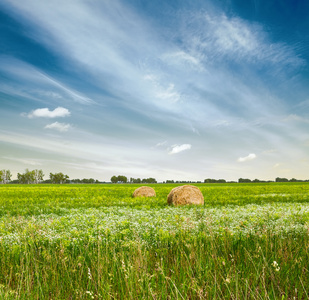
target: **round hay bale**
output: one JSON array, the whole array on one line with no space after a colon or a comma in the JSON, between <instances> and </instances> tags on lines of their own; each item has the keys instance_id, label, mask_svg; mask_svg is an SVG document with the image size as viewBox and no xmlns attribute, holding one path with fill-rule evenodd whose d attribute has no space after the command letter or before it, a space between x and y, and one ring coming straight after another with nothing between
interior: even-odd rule
<instances>
[{"instance_id":1,"label":"round hay bale","mask_svg":"<svg viewBox=\"0 0 309 300\"><path fill-rule=\"evenodd\" d=\"M189 185L183 185L172 189L167 198L167 201L169 205L188 205L186 204L203 205L204 203L204 198L200 190L200 189L195 186Z\"/></svg>"},{"instance_id":2,"label":"round hay bale","mask_svg":"<svg viewBox=\"0 0 309 300\"><path fill-rule=\"evenodd\" d=\"M154 189L150 187L146 186L142 186L138 188L133 192L132 198L133 197L156 197L156 193Z\"/></svg>"}]
</instances>

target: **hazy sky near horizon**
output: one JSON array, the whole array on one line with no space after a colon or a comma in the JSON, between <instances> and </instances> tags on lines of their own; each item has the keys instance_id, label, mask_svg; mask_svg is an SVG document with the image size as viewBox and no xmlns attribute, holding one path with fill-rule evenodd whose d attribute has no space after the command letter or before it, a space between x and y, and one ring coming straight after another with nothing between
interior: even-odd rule
<instances>
[{"instance_id":1,"label":"hazy sky near horizon","mask_svg":"<svg viewBox=\"0 0 309 300\"><path fill-rule=\"evenodd\" d=\"M154 177L158 180L203 180L207 178L234 180L241 178L274 179L278 177L309 179L309 2L304 0L177 0L165 1L130 0L74 1L0 0L0 169L10 169L14 175L27 169L42 169L48 178L49 172L64 172L72 178L92 178L108 181L113 174L136 178Z\"/></svg>"}]
</instances>

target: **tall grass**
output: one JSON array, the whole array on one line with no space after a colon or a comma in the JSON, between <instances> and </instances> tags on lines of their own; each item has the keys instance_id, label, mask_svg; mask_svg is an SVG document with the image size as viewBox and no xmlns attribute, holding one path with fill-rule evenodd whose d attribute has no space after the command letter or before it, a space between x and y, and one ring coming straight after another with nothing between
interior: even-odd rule
<instances>
[{"instance_id":1,"label":"tall grass","mask_svg":"<svg viewBox=\"0 0 309 300\"><path fill-rule=\"evenodd\" d=\"M127 245L98 241L81 243L70 247L63 244L55 245L42 245L22 243L18 249L1 247L1 271L2 293L11 294L14 299L157 299L279 299L304 299L308 296L308 241L308 236L294 236L286 239L270 234L261 238L256 236L237 237L229 236L207 236L202 233L192 238L184 232L159 242L160 246L143 247L138 243L131 243Z\"/></svg>"}]
</instances>

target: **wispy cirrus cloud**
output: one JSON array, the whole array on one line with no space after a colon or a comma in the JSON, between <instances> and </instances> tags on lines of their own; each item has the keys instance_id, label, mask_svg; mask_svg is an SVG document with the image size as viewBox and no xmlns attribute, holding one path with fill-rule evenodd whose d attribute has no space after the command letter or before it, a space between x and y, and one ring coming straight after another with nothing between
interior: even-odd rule
<instances>
[{"instance_id":1,"label":"wispy cirrus cloud","mask_svg":"<svg viewBox=\"0 0 309 300\"><path fill-rule=\"evenodd\" d=\"M83 104L93 104L96 102L89 97L84 95L80 92L69 86L60 80L50 75L36 67L28 63L7 55L0 55L0 73L5 74L6 77L14 80L14 84L6 84L4 80L0 83L0 91L10 94L16 95L39 101L43 101L47 99L54 100L68 101L69 100Z\"/></svg>"},{"instance_id":2,"label":"wispy cirrus cloud","mask_svg":"<svg viewBox=\"0 0 309 300\"><path fill-rule=\"evenodd\" d=\"M54 123L46 125L44 128L47 129L53 129L61 132L65 132L69 130L69 129L73 127L69 124L57 122L54 122Z\"/></svg>"},{"instance_id":3,"label":"wispy cirrus cloud","mask_svg":"<svg viewBox=\"0 0 309 300\"><path fill-rule=\"evenodd\" d=\"M49 108L42 108L36 109L29 113L27 115L28 118L51 118L66 117L71 115L70 111L67 109L62 107L58 107L53 110L49 110Z\"/></svg>"},{"instance_id":4,"label":"wispy cirrus cloud","mask_svg":"<svg viewBox=\"0 0 309 300\"><path fill-rule=\"evenodd\" d=\"M293 64L293 69L305 64L305 60L297 56L293 48L283 43L273 43L270 39L265 29L257 23L252 23L238 17L228 17L226 14L215 10L208 12L197 12L192 15L187 16L192 19L198 29L193 35L190 31L184 31L185 34L191 33L191 36L184 36L187 48L193 57L195 53L204 59L205 62L210 63L215 62L224 58L232 58L243 62L256 63L271 63L279 67Z\"/></svg>"},{"instance_id":5,"label":"wispy cirrus cloud","mask_svg":"<svg viewBox=\"0 0 309 300\"><path fill-rule=\"evenodd\" d=\"M291 114L285 118L284 121L289 122L296 122L305 123L309 123L309 118L303 117L299 115L295 114Z\"/></svg>"},{"instance_id":6,"label":"wispy cirrus cloud","mask_svg":"<svg viewBox=\"0 0 309 300\"><path fill-rule=\"evenodd\" d=\"M184 151L189 150L191 149L192 145L190 144L184 144L180 145L174 145L172 146L170 151L169 152L170 155L177 154Z\"/></svg>"},{"instance_id":7,"label":"wispy cirrus cloud","mask_svg":"<svg viewBox=\"0 0 309 300\"><path fill-rule=\"evenodd\" d=\"M104 83L104 88L118 99L127 99L121 103L128 109L137 109L142 115L148 109L141 109L141 104L151 109L158 108L162 111L175 113L184 119L202 122L211 114L207 114L212 104L214 119L226 119L216 100L219 98L254 114L258 111L267 110L266 105L260 104L258 110L254 107L250 108L248 104L256 103L254 96L264 100L264 94L255 88L249 89L235 78L235 72L231 72L222 61L226 59L236 59L238 63L271 61L280 65L290 62L296 66L302 62L289 47L279 43L275 44L270 42L262 27L247 22L237 17L228 17L223 13L213 9L208 12L178 13L182 17L182 30L172 36L174 40L181 40L180 44L170 42L170 36L166 40L156 33L157 29L150 26L146 19L139 15L122 1L114 1L108 4L90 5L82 0L74 4L68 3L63 4L60 13L57 1L44 4L31 0L27 3L11 3L6 5L17 10L34 25L34 32L39 30L34 38L38 40L87 73L99 88ZM85 101L86 97L80 98L78 94L69 92L70 96L77 100ZM146 77L149 84L141 85L141 80ZM201 72L195 75L197 66ZM67 88L61 84L63 92ZM152 79L146 74L150 72ZM42 30L47 34L40 34ZM229 83L222 86L222 82ZM203 90L197 90L201 86Z\"/></svg>"},{"instance_id":8,"label":"wispy cirrus cloud","mask_svg":"<svg viewBox=\"0 0 309 300\"><path fill-rule=\"evenodd\" d=\"M1 158L10 160L14 161L19 162L26 165L37 166L42 165L42 163L37 160L34 160L30 158L22 158L10 157L4 156Z\"/></svg>"}]
</instances>

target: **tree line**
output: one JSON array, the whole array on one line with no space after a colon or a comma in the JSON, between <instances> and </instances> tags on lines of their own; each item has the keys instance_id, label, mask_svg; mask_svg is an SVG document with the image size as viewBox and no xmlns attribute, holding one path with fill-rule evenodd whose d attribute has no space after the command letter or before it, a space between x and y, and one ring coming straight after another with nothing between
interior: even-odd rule
<instances>
[{"instance_id":1,"label":"tree line","mask_svg":"<svg viewBox=\"0 0 309 300\"><path fill-rule=\"evenodd\" d=\"M26 169L24 173L17 173L17 180L12 180L11 182L11 175L12 177L10 170L0 170L0 183L4 184L9 183L31 184L48 183L62 184L67 182L69 178L69 176L62 173L63 172L55 173L50 173L49 176L49 180L43 180L44 176L45 176L42 170L37 170L39 169L32 170Z\"/></svg>"},{"instance_id":2,"label":"tree line","mask_svg":"<svg viewBox=\"0 0 309 300\"><path fill-rule=\"evenodd\" d=\"M24 173L17 173L17 180L11 180L12 175L10 170L0 170L0 184L14 183L29 184L49 183L60 184L68 183L85 184L97 184L101 182L92 178L76 179L70 180L68 175L61 173L63 172L53 173L49 173L49 179L45 180L43 179L45 175L42 170L37 169L33 170L26 169ZM112 183L134 183L138 184L143 183L147 184L157 183L156 179L151 177L147 178L136 178L130 177L129 180L126 176L122 175L114 176L110 179ZM275 181L267 181L256 179L253 180L245 178L239 178L237 182L235 181L227 181L224 179L216 179L208 178L204 179L204 183L256 183L273 182ZM309 180L300 180L293 178L291 179L276 177L275 182L309 182ZM201 183L201 181L181 181L167 180L162 183Z\"/></svg>"},{"instance_id":3,"label":"tree line","mask_svg":"<svg viewBox=\"0 0 309 300\"><path fill-rule=\"evenodd\" d=\"M143 179L139 178L135 178L131 177L129 180L130 183L157 183L156 179L154 178L145 178ZM114 176L116 175L112 176L110 180L111 180L112 183L126 183L128 182L128 178L126 176L122 175Z\"/></svg>"}]
</instances>

